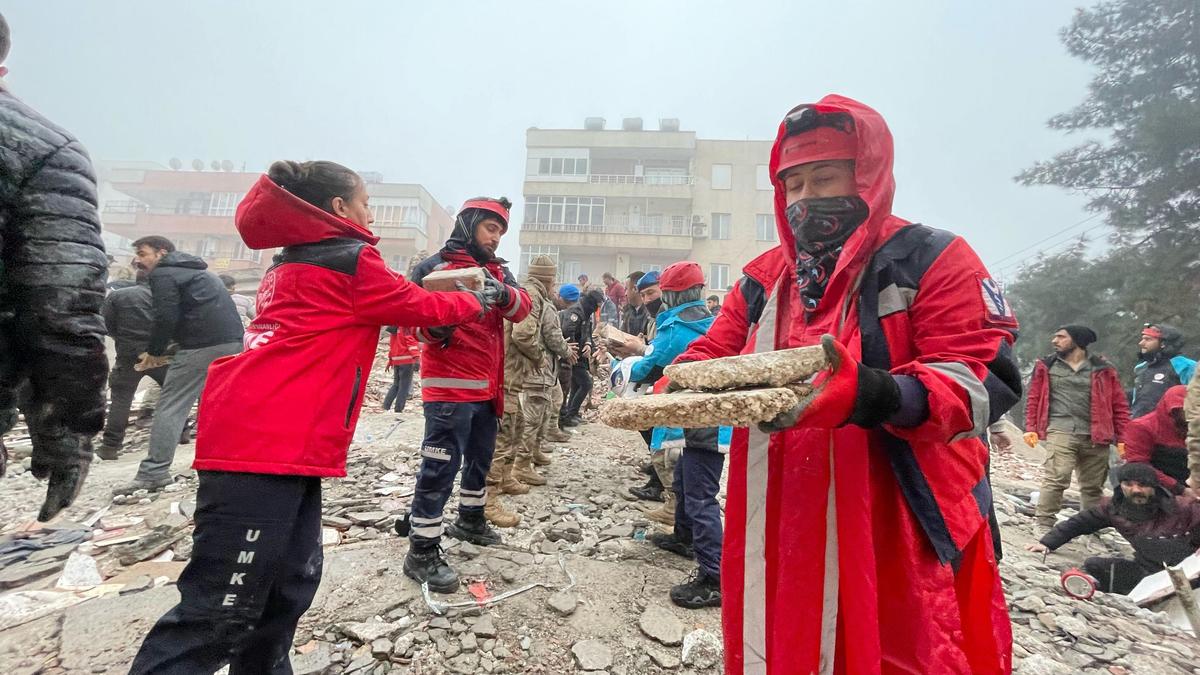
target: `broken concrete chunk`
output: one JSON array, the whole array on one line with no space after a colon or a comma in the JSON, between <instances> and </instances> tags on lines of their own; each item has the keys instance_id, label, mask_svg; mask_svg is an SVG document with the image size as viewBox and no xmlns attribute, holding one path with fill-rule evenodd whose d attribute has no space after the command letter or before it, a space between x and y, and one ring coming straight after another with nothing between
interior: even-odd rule
<instances>
[{"instance_id":1,"label":"broken concrete chunk","mask_svg":"<svg viewBox=\"0 0 1200 675\"><path fill-rule=\"evenodd\" d=\"M612 665L612 653L608 646L596 639L587 639L576 642L572 647L571 651L580 669L585 671L594 670L604 670Z\"/></svg>"},{"instance_id":2,"label":"broken concrete chunk","mask_svg":"<svg viewBox=\"0 0 1200 675\"><path fill-rule=\"evenodd\" d=\"M758 422L772 420L779 414L797 405L811 390L806 386L772 388L710 393L680 393L613 399L602 405L600 420L612 427L639 431L659 427L702 428L716 426L749 426Z\"/></svg>"},{"instance_id":3,"label":"broken concrete chunk","mask_svg":"<svg viewBox=\"0 0 1200 675\"><path fill-rule=\"evenodd\" d=\"M456 284L461 283L469 289L478 290L482 288L485 277L484 269L478 267L472 268L434 271L424 277L421 283L422 287L430 291L458 291Z\"/></svg>"},{"instance_id":4,"label":"broken concrete chunk","mask_svg":"<svg viewBox=\"0 0 1200 675\"><path fill-rule=\"evenodd\" d=\"M686 635L683 640L682 660L683 664L701 669L713 667L723 660L723 644L717 636L703 629L698 629Z\"/></svg>"},{"instance_id":5,"label":"broken concrete chunk","mask_svg":"<svg viewBox=\"0 0 1200 675\"><path fill-rule=\"evenodd\" d=\"M642 632L651 638L667 646L674 646L682 643L684 635L684 625L673 613L657 605L649 605L639 619L639 626Z\"/></svg>"},{"instance_id":6,"label":"broken concrete chunk","mask_svg":"<svg viewBox=\"0 0 1200 675\"><path fill-rule=\"evenodd\" d=\"M701 391L717 391L750 387L781 387L788 384L803 382L827 366L824 350L819 346L813 346L729 357L671 365L665 368L664 373L672 382L686 389Z\"/></svg>"}]
</instances>

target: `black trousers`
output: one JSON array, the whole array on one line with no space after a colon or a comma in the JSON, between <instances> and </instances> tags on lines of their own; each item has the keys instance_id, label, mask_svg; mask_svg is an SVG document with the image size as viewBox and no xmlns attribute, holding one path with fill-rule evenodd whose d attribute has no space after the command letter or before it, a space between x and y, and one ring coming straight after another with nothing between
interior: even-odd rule
<instances>
[{"instance_id":1,"label":"black trousers","mask_svg":"<svg viewBox=\"0 0 1200 675\"><path fill-rule=\"evenodd\" d=\"M309 607L319 585L323 560L321 545L321 491L320 478L200 471L192 558L179 578L180 603L161 617L145 639L131 667L130 674L180 674L213 673L229 663L231 675L267 674L284 675L292 673L289 654L299 618Z\"/></svg>"},{"instance_id":2,"label":"black trousers","mask_svg":"<svg viewBox=\"0 0 1200 675\"><path fill-rule=\"evenodd\" d=\"M386 395L383 405L384 410L392 409L393 402L395 406L394 412L398 413L403 412L411 391L413 379L414 364L392 366L393 382Z\"/></svg>"},{"instance_id":3,"label":"black trousers","mask_svg":"<svg viewBox=\"0 0 1200 675\"><path fill-rule=\"evenodd\" d=\"M571 367L571 389L560 416L560 420L565 420L579 415L583 403L591 393L592 385L592 378L586 360L582 360Z\"/></svg>"},{"instance_id":4,"label":"black trousers","mask_svg":"<svg viewBox=\"0 0 1200 675\"><path fill-rule=\"evenodd\" d=\"M134 370L135 361L117 360L109 376L110 405L102 437L103 445L121 448L127 430L132 402L142 377L150 377L160 386L164 383L167 371L166 366L144 371Z\"/></svg>"},{"instance_id":5,"label":"black trousers","mask_svg":"<svg viewBox=\"0 0 1200 675\"><path fill-rule=\"evenodd\" d=\"M1127 558L1119 557L1090 557L1084 561L1083 570L1098 580L1098 590L1108 593L1128 594L1148 573L1136 562Z\"/></svg>"}]
</instances>

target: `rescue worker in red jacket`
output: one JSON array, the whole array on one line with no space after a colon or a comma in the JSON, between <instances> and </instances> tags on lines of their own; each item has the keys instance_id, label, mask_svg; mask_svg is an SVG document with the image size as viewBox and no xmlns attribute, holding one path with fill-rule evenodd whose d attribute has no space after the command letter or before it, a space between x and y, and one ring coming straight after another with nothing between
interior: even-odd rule
<instances>
[{"instance_id":1,"label":"rescue worker in red jacket","mask_svg":"<svg viewBox=\"0 0 1200 675\"><path fill-rule=\"evenodd\" d=\"M1184 411L1187 387L1182 384L1167 389L1151 413L1131 421L1126 427L1121 437L1125 447L1125 460L1132 463L1137 462L1145 463L1153 467L1162 486L1173 494L1197 497L1196 493L1187 483L1190 473L1188 466L1188 453L1186 445L1187 427Z\"/></svg>"},{"instance_id":2,"label":"rescue worker in red jacket","mask_svg":"<svg viewBox=\"0 0 1200 675\"><path fill-rule=\"evenodd\" d=\"M1011 633L988 521L991 503L984 429L1018 400L1021 380L1010 350L1018 325L1009 304L965 240L950 233L910 223L890 213L894 191L892 138L881 115L855 100L831 94L815 104L800 105L785 116L769 159L780 245L749 263L708 333L691 345L679 362L822 344L831 366L816 377L814 396L756 429L739 429L731 453L721 578L727 673L1010 673Z\"/></svg>"},{"instance_id":3,"label":"rescue worker in red jacket","mask_svg":"<svg viewBox=\"0 0 1200 675\"><path fill-rule=\"evenodd\" d=\"M503 321L519 322L529 314L532 304L527 291L520 287L496 252L502 235L507 231L511 203L506 199L479 198L468 200L457 215L454 230L440 252L424 260L413 272L412 280L417 283L433 271L482 268L489 286L498 289L495 310L476 320L456 326L417 330L417 338L422 344L422 396L424 404L425 434L421 450L422 459L409 516L397 523L397 532L409 536L410 548L403 565L405 574L441 594L456 591L459 577L442 557L439 545L443 527L443 510L452 490L455 476L462 470L457 520L444 529L451 536L480 545L499 544L500 536L487 523L484 512L486 501L486 478L494 454L499 418L503 413L504 346Z\"/></svg>"},{"instance_id":4,"label":"rescue worker in red jacket","mask_svg":"<svg viewBox=\"0 0 1200 675\"><path fill-rule=\"evenodd\" d=\"M289 654L298 620L311 603L321 577L321 477L345 477L346 454L357 420L382 324L449 325L472 321L495 306L496 291L429 293L385 265L369 229L372 219L364 181L350 169L332 162L279 162L258 180L236 210L235 223L245 244L255 250L283 247L263 279L257 297L257 316L245 333L245 351L213 362L202 395L194 466L199 472L193 555L179 579L180 603L161 617L141 646L130 673L212 673L229 664L233 673L290 673Z\"/></svg>"},{"instance_id":5,"label":"rescue worker in red jacket","mask_svg":"<svg viewBox=\"0 0 1200 675\"><path fill-rule=\"evenodd\" d=\"M413 377L420 355L418 344L411 328L396 326L389 326L385 329L390 335L389 342L388 367L393 371L393 381L384 398L383 407L385 411L394 409L395 414L403 412L412 387Z\"/></svg>"}]
</instances>

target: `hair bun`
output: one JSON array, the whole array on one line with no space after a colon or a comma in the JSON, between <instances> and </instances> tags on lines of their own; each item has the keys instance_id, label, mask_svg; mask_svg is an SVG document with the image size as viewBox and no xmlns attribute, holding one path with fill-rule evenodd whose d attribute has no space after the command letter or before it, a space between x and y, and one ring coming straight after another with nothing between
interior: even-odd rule
<instances>
[{"instance_id":1,"label":"hair bun","mask_svg":"<svg viewBox=\"0 0 1200 675\"><path fill-rule=\"evenodd\" d=\"M267 172L268 177L274 182L280 186L290 191L290 187L298 182L302 181L306 173L305 168L301 163L289 160L280 160L272 163Z\"/></svg>"}]
</instances>

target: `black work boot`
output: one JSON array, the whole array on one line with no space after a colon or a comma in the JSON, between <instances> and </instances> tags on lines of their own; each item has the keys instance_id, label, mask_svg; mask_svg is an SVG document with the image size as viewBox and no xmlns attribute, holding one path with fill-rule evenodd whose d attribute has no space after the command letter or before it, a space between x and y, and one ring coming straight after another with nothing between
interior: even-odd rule
<instances>
[{"instance_id":1,"label":"black work boot","mask_svg":"<svg viewBox=\"0 0 1200 675\"><path fill-rule=\"evenodd\" d=\"M663 489L663 485L657 474L652 472L646 484L642 486L631 488L628 492L638 499L648 501L656 501L660 502L664 501Z\"/></svg>"},{"instance_id":2,"label":"black work boot","mask_svg":"<svg viewBox=\"0 0 1200 675\"><path fill-rule=\"evenodd\" d=\"M427 583L431 591L439 593L452 593L458 590L459 584L458 574L451 568L444 558L440 547L436 541L431 544L421 543L415 543L410 541L410 549L404 560L403 567L404 574L420 583Z\"/></svg>"},{"instance_id":3,"label":"black work boot","mask_svg":"<svg viewBox=\"0 0 1200 675\"><path fill-rule=\"evenodd\" d=\"M721 607L721 593L719 577L709 575L702 570L696 569L685 583L671 587L670 596L673 603L681 607L692 609L697 609L705 607Z\"/></svg>"},{"instance_id":4,"label":"black work boot","mask_svg":"<svg viewBox=\"0 0 1200 675\"><path fill-rule=\"evenodd\" d=\"M660 533L656 532L647 537L654 545L662 549L676 554L689 559L693 559L694 555L694 551L691 541L679 538L674 532L670 533Z\"/></svg>"},{"instance_id":5,"label":"black work boot","mask_svg":"<svg viewBox=\"0 0 1200 675\"><path fill-rule=\"evenodd\" d=\"M469 512L460 512L456 520L446 527L446 534L457 539L463 540L479 546L489 546L501 543L501 536L488 524L483 511L471 511Z\"/></svg>"}]
</instances>

